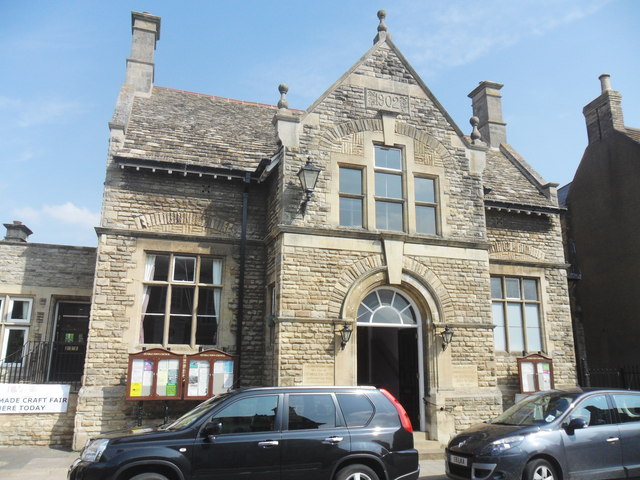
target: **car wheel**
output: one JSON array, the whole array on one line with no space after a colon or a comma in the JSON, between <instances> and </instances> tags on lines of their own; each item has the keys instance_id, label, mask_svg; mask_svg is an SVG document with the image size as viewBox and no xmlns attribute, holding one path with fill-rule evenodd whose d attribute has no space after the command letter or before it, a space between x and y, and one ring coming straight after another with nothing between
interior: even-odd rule
<instances>
[{"instance_id":1,"label":"car wheel","mask_svg":"<svg viewBox=\"0 0 640 480\"><path fill-rule=\"evenodd\" d=\"M336 476L336 480L378 480L378 475L370 468L364 465L358 464L354 464L343 468L339 470Z\"/></svg>"},{"instance_id":2,"label":"car wheel","mask_svg":"<svg viewBox=\"0 0 640 480\"><path fill-rule=\"evenodd\" d=\"M144 473L138 474L130 478L129 480L167 480L169 479L165 476L161 474L153 472L146 472L148 473Z\"/></svg>"},{"instance_id":3,"label":"car wheel","mask_svg":"<svg viewBox=\"0 0 640 480\"><path fill-rule=\"evenodd\" d=\"M556 475L554 467L547 461L542 459L538 459L530 462L526 465L524 473L524 480L559 480L559 477Z\"/></svg>"}]
</instances>

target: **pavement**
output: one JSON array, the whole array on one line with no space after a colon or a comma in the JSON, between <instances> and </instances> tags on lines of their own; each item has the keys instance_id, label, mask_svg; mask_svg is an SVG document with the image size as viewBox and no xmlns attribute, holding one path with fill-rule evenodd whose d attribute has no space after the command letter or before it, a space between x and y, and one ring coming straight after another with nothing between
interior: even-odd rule
<instances>
[{"instance_id":1,"label":"pavement","mask_svg":"<svg viewBox=\"0 0 640 480\"><path fill-rule=\"evenodd\" d=\"M79 453L60 447L0 447L0 479L5 480L34 480L38 479L55 480L62 480L66 479L67 470ZM421 473L419 479L424 480L447 480L444 471L444 460L420 460Z\"/></svg>"}]
</instances>

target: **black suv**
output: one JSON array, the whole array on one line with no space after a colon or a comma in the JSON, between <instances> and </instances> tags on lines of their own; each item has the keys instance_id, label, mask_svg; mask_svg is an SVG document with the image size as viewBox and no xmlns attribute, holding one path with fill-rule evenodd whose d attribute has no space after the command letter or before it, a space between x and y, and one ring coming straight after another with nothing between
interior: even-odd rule
<instances>
[{"instance_id":1,"label":"black suv","mask_svg":"<svg viewBox=\"0 0 640 480\"><path fill-rule=\"evenodd\" d=\"M331 387L279 388L247 388L218 396L204 402L172 423L154 428L142 428L105 434L88 442L78 459L70 466L68 480L238 480L242 479L277 480L415 480L419 473L418 453L413 447L412 427L406 412L394 397L385 390L371 387Z\"/></svg>"}]
</instances>

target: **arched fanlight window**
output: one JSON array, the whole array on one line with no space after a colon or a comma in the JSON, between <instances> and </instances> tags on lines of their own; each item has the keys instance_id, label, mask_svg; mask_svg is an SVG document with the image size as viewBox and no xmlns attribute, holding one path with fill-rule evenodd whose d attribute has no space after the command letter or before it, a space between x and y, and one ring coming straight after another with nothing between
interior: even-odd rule
<instances>
[{"instance_id":1,"label":"arched fanlight window","mask_svg":"<svg viewBox=\"0 0 640 480\"><path fill-rule=\"evenodd\" d=\"M361 303L358 312L357 323L363 325L402 325L413 326L417 325L416 314L415 310L409 300L396 290L388 288L380 288L368 294Z\"/></svg>"}]
</instances>

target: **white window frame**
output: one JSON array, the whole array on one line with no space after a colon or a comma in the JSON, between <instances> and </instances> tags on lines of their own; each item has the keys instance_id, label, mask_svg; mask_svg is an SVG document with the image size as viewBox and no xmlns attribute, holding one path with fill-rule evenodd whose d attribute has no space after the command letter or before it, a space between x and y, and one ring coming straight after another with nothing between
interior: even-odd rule
<instances>
[{"instance_id":1,"label":"white window frame","mask_svg":"<svg viewBox=\"0 0 640 480\"><path fill-rule=\"evenodd\" d=\"M30 323L31 319L33 302L33 298L23 297L17 297L9 296L9 300L6 315L6 323L15 323L26 324ZM27 312L27 319L21 319L11 318L11 313L13 309L13 306L16 301L20 301L28 303Z\"/></svg>"},{"instance_id":2,"label":"white window frame","mask_svg":"<svg viewBox=\"0 0 640 480\"><path fill-rule=\"evenodd\" d=\"M7 350L10 333L8 332L15 331L25 331L23 346L27 344L29 336L29 331L30 327L26 326L6 325L3 331L3 339L2 350L0 358L4 360L7 354ZM3 360L2 365L5 366L21 366L21 363L5 363Z\"/></svg>"},{"instance_id":3,"label":"white window frame","mask_svg":"<svg viewBox=\"0 0 640 480\"><path fill-rule=\"evenodd\" d=\"M142 341L145 313L143 305L140 314L140 345L161 345L162 347L184 345L194 348L201 344L196 344L198 318L205 317L216 318L216 342L202 345L218 346L220 339L221 309L222 311L224 288L223 284L224 276L224 260L216 255L193 254L173 252L161 252L149 251L144 253L146 260L151 256L169 256L169 263L166 281L144 279L141 287L162 286L167 287L166 299L163 316L163 338L160 344ZM180 343L169 343L169 333L171 318L171 309L172 287L185 287L191 285L194 289L193 309L190 315L192 320L191 327L190 342L186 344ZM219 289L220 304L216 315L210 315L198 314L199 293L203 289ZM220 284L200 282L201 261L206 259L220 261ZM192 280L175 280L175 259L194 259L194 276ZM173 316L187 316L185 313Z\"/></svg>"}]
</instances>

